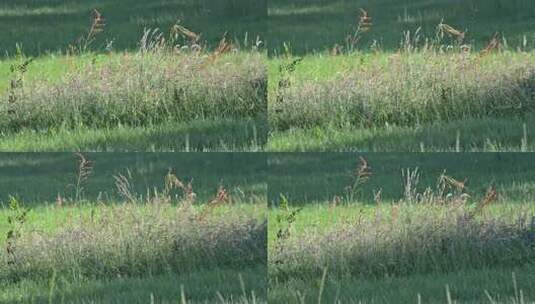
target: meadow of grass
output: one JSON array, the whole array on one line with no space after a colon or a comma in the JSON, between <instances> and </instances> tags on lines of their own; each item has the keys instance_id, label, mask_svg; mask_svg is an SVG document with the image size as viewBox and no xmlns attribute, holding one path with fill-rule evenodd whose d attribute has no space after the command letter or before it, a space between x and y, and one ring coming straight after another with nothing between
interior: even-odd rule
<instances>
[{"instance_id":1,"label":"meadow of grass","mask_svg":"<svg viewBox=\"0 0 535 304\"><path fill-rule=\"evenodd\" d=\"M1 161L4 175L0 180L4 195L0 216L1 254L0 303L45 303L56 302L81 303L155 302L162 303L264 303L266 298L266 249L267 237L265 166L265 158L257 154L177 154L157 153L135 154L124 153L102 154L56 154L3 154Z\"/></svg>"},{"instance_id":2,"label":"meadow of grass","mask_svg":"<svg viewBox=\"0 0 535 304\"><path fill-rule=\"evenodd\" d=\"M41 143L47 140L61 138L60 144L48 149L63 150L77 148L81 150L149 150L152 145L154 149L171 150L222 150L234 148L238 150L259 150L266 142L266 78L260 53L227 54L214 63L209 55L194 52L178 53L155 49L132 54L95 55L91 60L79 60L77 56L68 58L46 59L50 71L27 81L21 75L14 77L21 82L15 87L11 86L4 97L10 101L4 103L1 111L4 123L1 127L5 139L3 150L38 150L46 147ZM70 64L68 71L62 74L52 66ZM35 68L33 75L39 74L40 70ZM25 58L19 58L18 62L25 62ZM81 136L68 136L70 132ZM29 66L23 73L32 71Z\"/></svg>"},{"instance_id":3,"label":"meadow of grass","mask_svg":"<svg viewBox=\"0 0 535 304\"><path fill-rule=\"evenodd\" d=\"M443 53L420 51L397 54L357 54L342 56L320 56L305 57L295 68L295 72L277 73L277 67L293 59L273 59L270 65L270 81L269 118L271 130L269 151L394 151L532 151L528 131L533 124L533 103L535 99L533 87L534 58L531 52L507 52L485 56L474 54ZM292 83L281 88L281 82Z\"/></svg>"},{"instance_id":4,"label":"meadow of grass","mask_svg":"<svg viewBox=\"0 0 535 304\"><path fill-rule=\"evenodd\" d=\"M124 17L136 18L123 12L123 17L117 19L109 18L103 11L107 8L116 13L127 4L93 3L95 11L79 8L81 12L86 12L89 22L78 19L77 24L86 28L75 42L56 39L58 51L48 46L36 54L31 42L29 51L21 42L21 37L11 40L16 49L0 61L0 96L4 101L0 107L0 115L5 123L0 126L4 151L227 151L261 151L267 140L267 78L264 60L262 35L253 29L249 32L228 32L231 23L245 14L255 22L261 23L262 15L256 11L262 7L262 1L253 1L242 7L238 5L240 1L229 0L214 5L184 1L175 3L154 3L155 11L166 9L177 16L173 23L161 20L151 28L130 26L130 34L134 33L138 36L131 42L135 48L125 45L115 49L110 41L104 46L100 44L101 40L110 38L110 30L126 21ZM89 6L91 1L67 4L34 2L5 6L1 12L44 14L48 11L67 9L71 6ZM188 17L203 14L200 23L208 28L197 31L188 24L188 29L177 15L191 13ZM57 33L69 29L75 33L74 19L51 24ZM203 37L205 31L221 32L217 41ZM20 21L23 33L33 28L31 24ZM228 28L208 21L229 21ZM43 37L30 34L32 41L40 41ZM154 10L147 9L139 12L149 16ZM125 27L118 34L124 34Z\"/></svg>"},{"instance_id":5,"label":"meadow of grass","mask_svg":"<svg viewBox=\"0 0 535 304\"><path fill-rule=\"evenodd\" d=\"M534 6L527 1L428 1L424 3L399 3L395 1L372 2L368 1L298 1L280 0L269 4L270 58L268 64L269 91L268 112L270 131L268 142L268 151L374 151L378 152L433 151L533 151L528 132L533 123L533 103L535 99L533 87L533 34L527 22L533 14L528 8ZM522 31L517 28L526 25Z\"/></svg>"},{"instance_id":6,"label":"meadow of grass","mask_svg":"<svg viewBox=\"0 0 535 304\"><path fill-rule=\"evenodd\" d=\"M3 240L3 247L12 248L6 253L2 253L2 296L7 302L34 303L63 300L78 303L90 300L102 303L114 303L130 299L138 303L148 303L151 297L159 301L180 303L182 294L195 303L218 301L220 297L229 302L251 303L254 297L261 302L265 297L265 264L267 227L262 205L252 206L235 205L215 210L200 207L190 208L185 204L154 203L141 205L128 203L117 206L95 206L87 213L88 207L67 207L64 212L60 206L33 210L34 217L43 218L47 215L54 214L36 225L27 227L23 224L16 241L10 241L8 246ZM175 280L159 287L153 287L166 278ZM41 231L41 226L54 228Z\"/></svg>"},{"instance_id":7,"label":"meadow of grass","mask_svg":"<svg viewBox=\"0 0 535 304\"><path fill-rule=\"evenodd\" d=\"M299 157L295 155L281 154L270 157L269 189L272 206L269 211L268 246L268 274L270 303L308 303L317 302L362 303L458 302L463 303L527 303L535 297L529 283L532 278L535 235L534 229L533 176L520 168L529 165L529 155L519 154L375 154L364 155L360 162L357 154L324 153Z\"/></svg>"}]
</instances>

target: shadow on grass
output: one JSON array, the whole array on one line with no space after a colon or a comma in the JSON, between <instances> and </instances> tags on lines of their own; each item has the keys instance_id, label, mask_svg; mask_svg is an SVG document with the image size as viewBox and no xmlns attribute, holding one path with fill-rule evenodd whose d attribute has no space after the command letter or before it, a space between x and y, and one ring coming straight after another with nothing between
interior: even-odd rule
<instances>
[{"instance_id":1,"label":"shadow on grass","mask_svg":"<svg viewBox=\"0 0 535 304\"><path fill-rule=\"evenodd\" d=\"M286 0L269 1L269 26L270 55L281 54L283 42L289 43L294 54L303 54L330 49L336 44L345 45L345 38L359 21L359 8L365 8L373 19L372 30L364 34L358 45L359 49L367 49L375 40L383 51L396 51L399 47L405 30L413 33L421 27L420 35L431 38L435 37L436 26L442 21L462 31L467 31L467 39L478 48L484 47L495 32L503 33L510 45L515 47L521 44L524 34L531 40L535 38L535 31L529 29L533 29L534 3L527 1L496 1L480 0L460 2L435 0L410 3L392 0L388 1L363 2L344 0L314 0L308 1Z\"/></svg>"},{"instance_id":2,"label":"shadow on grass","mask_svg":"<svg viewBox=\"0 0 535 304\"><path fill-rule=\"evenodd\" d=\"M524 124L527 130L535 129L535 117L526 117L525 122L513 119L496 119L492 118L467 120L413 127L391 127L367 129L359 128L341 128L333 127L306 129L296 129L284 132L276 132L269 138L268 151L304 151L315 152L324 151L328 152L343 151L398 152L447 152L456 151L461 152L492 151L501 152L506 151L535 150L535 145L531 144L529 131L524 135ZM527 146L522 147L523 136L526 135Z\"/></svg>"},{"instance_id":3,"label":"shadow on grass","mask_svg":"<svg viewBox=\"0 0 535 304\"><path fill-rule=\"evenodd\" d=\"M64 282L59 275L56 279L56 285L54 289L50 289L48 282L42 282L36 283L27 281L7 288L0 293L0 298L7 299L0 303L49 303L49 298L54 302L83 303L87 302L110 303L150 303L154 301L158 303L179 303L181 299L182 288L188 302L201 303L218 301L217 293L221 294L224 298L237 300L243 296L240 280L240 274L244 282L246 296L250 298L253 292L257 300L265 300L267 296L265 265L258 265L258 267L249 269L220 269L204 270L193 273L180 275L171 273L159 276L150 276L139 278L120 278L109 281Z\"/></svg>"},{"instance_id":4,"label":"shadow on grass","mask_svg":"<svg viewBox=\"0 0 535 304\"><path fill-rule=\"evenodd\" d=\"M145 195L150 190L164 188L164 177L170 170L184 181L191 181L199 202L203 202L213 199L220 185L224 185L237 200L242 195L246 203L253 195L261 199L266 197L267 190L265 180L266 169L266 155L259 153L84 153L85 157L92 162L92 173L83 185L84 198L90 202L96 202L98 197L106 202L113 203L122 200L116 189L114 175L121 174L127 176L131 175L131 189L136 193ZM11 194L23 199L25 205L34 206L55 202L58 193L67 198L74 197L76 178L78 170L78 157L73 153L1 153L0 158L0 199L5 202Z\"/></svg>"},{"instance_id":5,"label":"shadow on grass","mask_svg":"<svg viewBox=\"0 0 535 304\"><path fill-rule=\"evenodd\" d=\"M468 270L458 273L417 275L395 278L387 278L376 280L363 280L348 278L341 280L327 276L322 298L323 302L330 303L338 300L344 303L417 303L420 296L422 303L447 303L446 286L448 286L452 300L461 303L482 303L491 302L485 294L485 290L497 303L515 303L515 294L522 290L526 301L531 301L535 296L531 283L535 279L533 266L502 268L479 270ZM290 303L299 300L298 292L305 295L307 303L317 302L319 291L316 283L321 281L321 277L306 282L301 280L295 280L285 285L281 284L270 286L269 303ZM516 293L512 275L514 271L516 276Z\"/></svg>"},{"instance_id":6,"label":"shadow on grass","mask_svg":"<svg viewBox=\"0 0 535 304\"><path fill-rule=\"evenodd\" d=\"M109 152L148 151L261 151L266 144L267 140L267 123L263 120L244 119L240 120L194 121L186 123L178 123L136 128L132 127L125 127L110 129L87 129L70 131L65 130L49 133L31 132L4 136L0 145L0 151L36 151L40 152L53 151L105 151Z\"/></svg>"},{"instance_id":7,"label":"shadow on grass","mask_svg":"<svg viewBox=\"0 0 535 304\"><path fill-rule=\"evenodd\" d=\"M528 153L271 153L268 158L268 200L272 206L280 201L280 194L284 194L292 205L299 205L329 202L336 196L345 197L347 186L351 185L355 178L355 172L361 156L365 157L371 167L372 174L368 181L359 187L354 199L362 203L375 204L374 193L380 190L383 202L397 201L403 197L404 187L401 170L419 168L420 177L417 189L421 194L428 186L435 190L438 177L446 170L446 174L460 181L466 180L467 191L475 202L485 195L489 185L494 184L503 202L526 202L535 201L535 156Z\"/></svg>"},{"instance_id":8,"label":"shadow on grass","mask_svg":"<svg viewBox=\"0 0 535 304\"><path fill-rule=\"evenodd\" d=\"M204 0L200 1L190 0L155 1L143 2L132 0L117 1L107 0L79 0L67 2L22 0L12 4L3 4L0 10L0 27L4 26L12 30L0 32L0 48L12 56L15 51L15 44L20 43L27 55L36 56L52 51L64 50L81 36L85 35L91 23L90 17L93 9L98 9L107 21L104 33L100 34L93 46L104 46L111 41L115 50L131 50L136 48L144 27L157 28L165 32L178 20L196 32L203 34L202 39L212 45L217 43L225 32L229 31L229 37L243 39L247 33L253 40L257 35L264 36L266 29L266 0L228 0L218 1Z\"/></svg>"}]
</instances>

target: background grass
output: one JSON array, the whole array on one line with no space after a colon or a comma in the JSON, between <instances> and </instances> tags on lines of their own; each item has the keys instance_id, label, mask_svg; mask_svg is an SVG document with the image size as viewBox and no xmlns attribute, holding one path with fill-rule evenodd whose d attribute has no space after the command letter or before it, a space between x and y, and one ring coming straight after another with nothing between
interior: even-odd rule
<instances>
[{"instance_id":1,"label":"background grass","mask_svg":"<svg viewBox=\"0 0 535 304\"><path fill-rule=\"evenodd\" d=\"M404 31L414 32L421 27L422 36L431 37L435 35L436 26L442 21L466 33L467 40L477 48L483 48L496 31L508 39L509 45L515 47L521 45L525 35L531 49L534 45L535 33L533 19L534 4L528 0L478 0L462 1L452 0L412 1L408 0L398 1L389 0L377 1L361 0L357 1L343 0L274 0L268 2L269 27L268 34L271 56L284 53L283 43L286 43L294 54L321 52L331 49L336 43L345 47L345 39L358 22L360 8L367 10L373 19L372 31L365 33L359 45L359 49L367 50L375 40L383 51L394 51L398 49Z\"/></svg>"},{"instance_id":2,"label":"background grass","mask_svg":"<svg viewBox=\"0 0 535 304\"><path fill-rule=\"evenodd\" d=\"M116 191L114 176L120 174L127 176L130 171L132 190L140 194L146 194L147 189L163 189L165 176L170 170L184 181L192 181L193 188L201 202L214 198L219 185L223 185L230 191L243 192L244 197L256 196L260 200L268 188L265 182L266 167L265 156L261 154L238 153L83 153L92 164L92 173L84 186L85 199L96 202L98 197L110 202L122 200ZM27 204L37 206L46 202L54 203L58 193L65 197L72 197L74 184L78 173L78 157L73 153L3 153L0 157L0 186L1 200L5 202L9 195L15 195Z\"/></svg>"},{"instance_id":3,"label":"background grass","mask_svg":"<svg viewBox=\"0 0 535 304\"><path fill-rule=\"evenodd\" d=\"M113 41L113 48L118 51L135 49L144 28L159 28L165 32L178 20L195 32L202 33L202 39L211 45L216 44L225 32L229 31L229 37L243 41L247 37L253 41L259 36L263 38L267 29L266 12L267 1L263 0L227 0L214 2L206 0L198 1L191 0L153 1L143 3L133 0L120 1L104 0L77 0L73 1L53 0L38 1L32 0L0 3L1 27L9 29L0 34L0 47L5 55L13 55L15 51L15 44L19 43L27 55L36 56L52 52L63 52L71 44L75 44L80 36L85 34L91 22L90 18L93 9L98 9L106 20L106 31L94 44L100 47L105 46L107 42Z\"/></svg>"},{"instance_id":4,"label":"background grass","mask_svg":"<svg viewBox=\"0 0 535 304\"><path fill-rule=\"evenodd\" d=\"M119 278L111 280L93 280L71 283L58 280L58 285L51 294L49 286L28 281L14 286L7 287L0 295L0 303L49 303L50 299L57 302L66 301L70 303L117 303L118 299L131 303L149 303L153 301L159 303L183 303L182 294L184 294L186 303L206 303L206 301L221 301L217 294L219 293L225 299L225 303L252 303L253 294L257 303L266 303L266 282L265 267L237 270L225 269L206 271L206 270L184 275L168 274L143 278ZM244 283L242 290L240 275Z\"/></svg>"},{"instance_id":5,"label":"background grass","mask_svg":"<svg viewBox=\"0 0 535 304\"><path fill-rule=\"evenodd\" d=\"M267 141L267 135L268 129L265 120L243 119L244 120L212 120L196 121L185 123L170 123L146 127L122 127L106 129L93 129L83 128L75 130L61 130L45 132L30 131L4 136L0 145L0 151L12 152L69 151L122 152L134 152L138 151L145 152L170 152L179 151L188 152L249 151L254 152L263 151Z\"/></svg>"},{"instance_id":6,"label":"background grass","mask_svg":"<svg viewBox=\"0 0 535 304\"><path fill-rule=\"evenodd\" d=\"M532 202L535 198L535 175L531 173L535 165L532 154L515 153L368 153L270 153L268 161L269 165L268 183L270 204L277 204L282 193L295 205L305 205L329 201L335 196L344 196L346 187L352 184L359 161L359 157L364 157L371 167L372 175L367 183L363 185L355 197L360 203L374 205L373 192L381 189L383 200L389 202L397 201L403 197L402 170L419 168L421 174L418 189L422 191L429 187L435 187L438 178L446 169L446 174L460 181L466 180L467 189L476 199L484 194L486 189L492 184L496 186L504 202Z\"/></svg>"}]
</instances>

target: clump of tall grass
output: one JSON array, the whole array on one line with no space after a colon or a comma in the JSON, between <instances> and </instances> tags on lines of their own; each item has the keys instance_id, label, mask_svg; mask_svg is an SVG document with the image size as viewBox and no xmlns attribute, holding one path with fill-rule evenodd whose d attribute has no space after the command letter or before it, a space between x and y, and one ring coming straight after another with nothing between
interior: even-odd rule
<instances>
[{"instance_id":1,"label":"clump of tall grass","mask_svg":"<svg viewBox=\"0 0 535 304\"><path fill-rule=\"evenodd\" d=\"M129 203L113 207L101 207L99 214L83 220L74 221L53 235L43 235L36 233L28 233L16 239L16 251L8 256L4 252L0 253L0 282L11 283L23 280L47 280L54 274L61 274L65 279L82 278L99 279L163 274L168 272L185 273L201 269L227 268L238 268L265 264L266 254L266 222L247 215L234 215L230 209L219 214L200 217L199 212L189 207L175 208L167 204L139 205Z\"/></svg>"},{"instance_id":2,"label":"clump of tall grass","mask_svg":"<svg viewBox=\"0 0 535 304\"><path fill-rule=\"evenodd\" d=\"M156 188L142 196L133 191L129 175L115 175L117 189L124 199L123 204L110 206L102 204L88 216L72 219L52 234L44 234L34 231L22 231L29 210L22 207L20 202L13 198L10 203L14 215L7 217L11 227L6 238L6 251L0 252L0 283L14 283L24 280L46 280L59 273L66 279L103 279L121 277L140 277L147 274L156 275L171 272L182 274L202 269L226 268L233 269L244 267L266 266L267 221L253 214L236 213L233 204L242 200L240 196L234 198L221 184L214 198L207 204L198 204L191 182L184 182L170 171L166 176L163 189ZM79 164L74 203L79 203L83 196L83 185L91 173L91 162L79 153ZM64 208L63 197L59 196L54 208Z\"/></svg>"},{"instance_id":3,"label":"clump of tall grass","mask_svg":"<svg viewBox=\"0 0 535 304\"><path fill-rule=\"evenodd\" d=\"M192 42L182 46L155 30L147 30L141 39L139 51L134 53L111 54L105 58L86 53L81 56L89 60L80 67L74 68L58 82L35 81L31 83L26 82L23 92L18 93L16 101L9 94L1 98L7 101L0 103L0 132L7 133L27 130L72 129L81 127L96 128L111 128L119 126L148 126L167 122L245 118L264 118L267 110L266 73L260 52L242 52L229 43L222 40L222 49L211 52Z\"/></svg>"},{"instance_id":4,"label":"clump of tall grass","mask_svg":"<svg viewBox=\"0 0 535 304\"><path fill-rule=\"evenodd\" d=\"M285 89L283 98L269 100L269 118L272 128L280 131L295 128L307 128L331 126L382 127L389 125L404 126L414 126L473 118L521 118L527 113L535 111L535 65L533 65L533 53L511 53L507 52L482 56L476 54L424 51L369 57L353 69L334 80L322 81L303 81Z\"/></svg>"},{"instance_id":5,"label":"clump of tall grass","mask_svg":"<svg viewBox=\"0 0 535 304\"><path fill-rule=\"evenodd\" d=\"M495 202L498 194L492 186L479 202L473 202L464 190L464 183L445 175L441 175L436 189L428 189L423 192L411 191L419 174L409 171L403 176L411 183L406 184L405 198L396 204L376 207L375 215L358 214L354 221L348 222L322 233L303 233L284 240L284 246L278 245L284 250L269 248L269 262L270 280L283 281L292 278L319 278L326 267L331 275L339 277L370 278L394 277L422 273L445 273L471 269L487 269L495 267L516 266L532 263L535 253L535 215L528 209L518 206L505 211L490 211L488 206Z\"/></svg>"}]
</instances>

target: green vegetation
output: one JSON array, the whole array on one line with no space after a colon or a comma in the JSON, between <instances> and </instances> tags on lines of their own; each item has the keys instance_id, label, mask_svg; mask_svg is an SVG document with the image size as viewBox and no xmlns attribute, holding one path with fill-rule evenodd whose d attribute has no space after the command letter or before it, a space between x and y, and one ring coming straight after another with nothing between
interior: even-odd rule
<instances>
[{"instance_id":1,"label":"green vegetation","mask_svg":"<svg viewBox=\"0 0 535 304\"><path fill-rule=\"evenodd\" d=\"M535 212L532 189L535 178L529 171L531 155L521 154L359 154L345 153L319 153L302 155L278 154L270 156L269 195L273 206L269 212L268 260L269 302L280 303L302 303L339 301L343 303L438 302L458 301L464 303L498 302L507 303L526 303L535 297L528 285L532 277L535 233L533 223ZM465 285L469 279L473 284Z\"/></svg>"},{"instance_id":2,"label":"green vegetation","mask_svg":"<svg viewBox=\"0 0 535 304\"><path fill-rule=\"evenodd\" d=\"M39 1L31 0L23 0L14 2L3 2L0 6L0 27L10 29L0 33L0 47L6 54L13 55L16 51L15 43L20 44L26 54L33 56L43 55L47 53L65 52L70 45L77 45L81 36L86 34L88 20L94 9L100 10L106 24L103 35L96 38L93 44L98 48L108 47L119 51L137 49L139 40L145 28L159 28L165 32L179 20L190 26L193 31L202 34L202 40L210 45L216 45L227 30L231 38L243 42L246 36L254 41L257 36L264 37L266 30L266 0L228 0L215 2L207 0L158 0L145 3L134 0L118 1L108 0L76 0L72 1L52 0Z\"/></svg>"},{"instance_id":3,"label":"green vegetation","mask_svg":"<svg viewBox=\"0 0 535 304\"><path fill-rule=\"evenodd\" d=\"M534 59L532 53L507 53L482 57L478 56L421 52L397 55L351 55L323 61L306 58L296 69L296 76L291 86L270 90L277 96L269 100L269 120L273 132L269 150L316 150L334 151L338 150L403 151L493 150L493 143L496 150L531 150L523 124L533 125L534 99L533 83ZM502 131L484 132L495 121L506 128ZM274 78L274 83L281 83L285 75ZM334 62L337 70L326 68Z\"/></svg>"},{"instance_id":4,"label":"green vegetation","mask_svg":"<svg viewBox=\"0 0 535 304\"><path fill-rule=\"evenodd\" d=\"M399 1L387 0L383 1L319 0L270 0L268 4L269 25L268 32L270 47L270 54L277 55L284 54L285 50L283 44L287 45L295 55L330 50L336 45L345 49L367 50L371 47L388 52L397 51L407 32L414 33L418 30L422 42L428 37L434 37L437 25L442 21L466 33L466 41L478 49L484 48L495 33L499 32L506 38L510 46L521 46L526 39L528 48L534 48L535 34L533 16L535 4L528 0L493 0L447 1L436 0L424 1ZM347 42L347 36L354 32L360 17L360 8L365 9L371 18L372 28L358 39L358 45L354 46Z\"/></svg>"},{"instance_id":5,"label":"green vegetation","mask_svg":"<svg viewBox=\"0 0 535 304\"><path fill-rule=\"evenodd\" d=\"M225 56L212 64L211 59L195 53L173 54L163 50L153 50L147 53L96 56L89 62L75 58L60 58L54 63L50 62L49 80L42 79L27 83L20 74L20 85L7 90L9 102L3 103L0 113L3 123L0 127L6 140L2 148L7 151L20 150L73 150L150 150L152 145L154 149L171 150L222 150L234 148L238 150L258 150L265 144L266 116L266 102L265 98L266 78L260 54L245 53ZM68 61L73 66L58 80L54 66ZM61 138L59 145L52 147L42 147L45 140L59 141L55 138ZM81 136L69 136L70 132ZM21 57L20 62L27 62ZM40 70L33 70L34 75Z\"/></svg>"},{"instance_id":6,"label":"green vegetation","mask_svg":"<svg viewBox=\"0 0 535 304\"><path fill-rule=\"evenodd\" d=\"M156 153L134 154L123 153L105 154L6 154L0 159L3 175L0 179L6 197L0 213L0 246L4 248L0 253L0 301L12 303L86 302L111 303L129 301L140 303L155 301L166 303L201 303L217 301L225 303L262 303L266 301L266 252L267 222L265 216L266 193L265 174L265 158L257 154L176 154Z\"/></svg>"},{"instance_id":7,"label":"green vegetation","mask_svg":"<svg viewBox=\"0 0 535 304\"><path fill-rule=\"evenodd\" d=\"M41 15L44 21L48 13L61 9L77 11L74 15L84 12L92 18L87 23L77 18L77 25L87 28L75 42L53 40L60 52L47 45L45 49L36 53L34 47L44 36L31 36L30 51L18 39L8 40L17 48L0 62L0 86L2 103L0 107L2 150L11 151L207 151L261 151L267 140L267 80L260 27L246 31L230 32L209 20L230 20L235 20L246 15L253 24L260 24L265 18L258 11L265 0L252 1L242 7L238 1L230 0L211 5L207 2L175 1L176 3L156 3L149 9L127 2L119 4L102 2L81 1L65 4L56 1L7 5L0 12L15 16L20 14ZM164 10L177 16L172 23L165 17L151 27L128 26L137 16L122 13L122 18L108 19L103 11L108 7L112 17L127 6L133 14L148 16ZM115 49L110 41L104 46L99 43L111 36L108 28L119 30L118 34L123 34L128 28L138 36ZM204 39L203 30L193 30L177 15L189 13L188 19L200 15L196 22L208 27L209 39ZM75 31L74 20L67 18L65 23L55 24L54 34L68 30ZM31 31L35 26L28 20L22 19L21 31ZM215 42L214 34L221 32ZM98 9L88 10L93 5Z\"/></svg>"},{"instance_id":8,"label":"green vegetation","mask_svg":"<svg viewBox=\"0 0 535 304\"><path fill-rule=\"evenodd\" d=\"M534 151L527 132L534 123L533 59L533 32L529 28L533 4L527 1L432 1L414 3L394 1L373 2L367 1L273 1L270 5L270 44L268 116L270 124L269 151L374 151L378 152L427 151Z\"/></svg>"}]
</instances>

